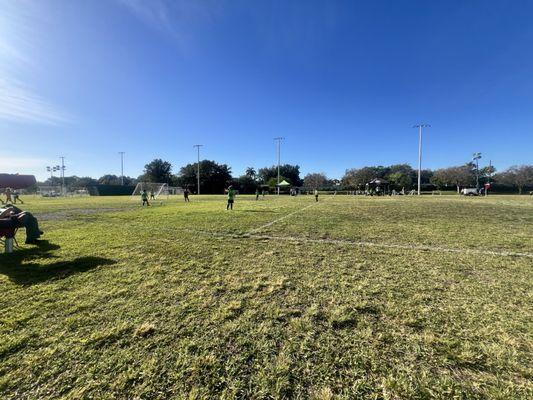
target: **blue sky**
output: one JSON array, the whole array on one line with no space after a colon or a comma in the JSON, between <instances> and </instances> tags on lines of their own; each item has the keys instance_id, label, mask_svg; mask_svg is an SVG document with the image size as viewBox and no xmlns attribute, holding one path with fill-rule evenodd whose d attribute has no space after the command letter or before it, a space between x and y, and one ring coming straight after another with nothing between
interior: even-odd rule
<instances>
[{"instance_id":1,"label":"blue sky","mask_svg":"<svg viewBox=\"0 0 533 400\"><path fill-rule=\"evenodd\" d=\"M490 159L498 169L533 162L533 1L383 1L289 1L43 0L0 0L0 172L34 173L41 179L46 178L45 166L58 163L60 154L66 156L67 174L98 177L106 173L120 174L120 151L126 151L126 175L138 176L147 162L156 157L170 161L176 168L197 159L193 144L203 143L202 157L229 164L236 176L249 166L260 167L276 163L274 137L283 135L282 161L300 164L303 173L321 171L332 177L340 177L348 167L417 162L417 132L411 126L419 121L433 125L425 134L423 167L435 168L467 162L475 150L483 153L483 164Z\"/></svg>"}]
</instances>

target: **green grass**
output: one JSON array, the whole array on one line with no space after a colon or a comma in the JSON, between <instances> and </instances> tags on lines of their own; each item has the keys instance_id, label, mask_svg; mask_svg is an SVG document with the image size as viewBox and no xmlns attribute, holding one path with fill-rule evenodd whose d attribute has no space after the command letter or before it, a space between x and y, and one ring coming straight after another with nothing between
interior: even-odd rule
<instances>
[{"instance_id":1,"label":"green grass","mask_svg":"<svg viewBox=\"0 0 533 400\"><path fill-rule=\"evenodd\" d=\"M318 205L311 196L268 198L257 202L250 197L238 196L234 212L226 211L223 196L202 196L185 205L179 197L143 210L137 202L122 198L27 199L26 208L40 217L47 242L38 247L24 245L12 255L0 255L0 399L86 398L103 399L233 398L392 399L527 399L533 397L533 287L533 199L525 196L490 196L486 199L439 196L380 198L322 196ZM253 231L283 216L289 216L259 230Z\"/></svg>"}]
</instances>

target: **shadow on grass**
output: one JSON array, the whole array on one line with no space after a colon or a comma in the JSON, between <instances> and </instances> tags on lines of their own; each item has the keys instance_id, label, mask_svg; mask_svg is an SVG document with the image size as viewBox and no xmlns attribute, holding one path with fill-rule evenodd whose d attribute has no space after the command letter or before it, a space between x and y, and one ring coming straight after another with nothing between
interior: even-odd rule
<instances>
[{"instance_id":1,"label":"shadow on grass","mask_svg":"<svg viewBox=\"0 0 533 400\"><path fill-rule=\"evenodd\" d=\"M51 252L60 248L58 245L52 244L47 241L41 241L34 247L17 250L10 254L0 254L0 274L8 276L11 281L20 285L31 285L55 279L62 279L74 274L88 271L99 266L115 264L114 260L93 256L81 257L68 261L60 261L52 263L41 264L37 262L32 262L33 259L56 258Z\"/></svg>"}]
</instances>

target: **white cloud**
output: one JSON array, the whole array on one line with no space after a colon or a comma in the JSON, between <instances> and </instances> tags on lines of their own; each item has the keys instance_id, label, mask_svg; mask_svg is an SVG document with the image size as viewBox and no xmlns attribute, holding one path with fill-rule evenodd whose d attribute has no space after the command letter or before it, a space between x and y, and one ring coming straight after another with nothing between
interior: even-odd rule
<instances>
[{"instance_id":1,"label":"white cloud","mask_svg":"<svg viewBox=\"0 0 533 400\"><path fill-rule=\"evenodd\" d=\"M22 122L32 122L50 124L58 124L70 121L70 119L66 114L58 110L27 88L20 82L7 78L0 77L0 119Z\"/></svg>"},{"instance_id":2,"label":"white cloud","mask_svg":"<svg viewBox=\"0 0 533 400\"><path fill-rule=\"evenodd\" d=\"M32 7L31 3L24 1L14 1L0 0L0 119L24 123L59 124L70 120L66 113L58 109L23 82L26 75L35 69L30 55L34 49L34 38L38 37L38 33L34 28L38 13Z\"/></svg>"},{"instance_id":3,"label":"white cloud","mask_svg":"<svg viewBox=\"0 0 533 400\"><path fill-rule=\"evenodd\" d=\"M201 0L193 1L185 0L117 0L120 4L124 6L134 15L143 22L152 28L170 35L176 40L179 45L183 46L191 39L194 29L204 24L213 22L215 18L220 16L224 5L221 1Z\"/></svg>"},{"instance_id":4,"label":"white cloud","mask_svg":"<svg viewBox=\"0 0 533 400\"><path fill-rule=\"evenodd\" d=\"M165 1L161 0L144 1L140 0L117 0L125 6L134 14L144 22L158 29L167 30L172 33L172 25L170 21L170 11L169 6Z\"/></svg>"},{"instance_id":5,"label":"white cloud","mask_svg":"<svg viewBox=\"0 0 533 400\"><path fill-rule=\"evenodd\" d=\"M49 175L46 171L46 165L54 165L58 162L51 162L45 159L36 157L16 157L18 156L0 154L0 173L14 173L35 175L38 180L45 180Z\"/></svg>"}]
</instances>

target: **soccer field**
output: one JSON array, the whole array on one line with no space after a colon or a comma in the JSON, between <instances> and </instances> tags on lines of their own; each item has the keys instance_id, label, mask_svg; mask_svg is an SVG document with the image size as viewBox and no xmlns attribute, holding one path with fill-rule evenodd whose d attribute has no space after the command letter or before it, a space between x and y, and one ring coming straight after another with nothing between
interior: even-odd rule
<instances>
[{"instance_id":1,"label":"soccer field","mask_svg":"<svg viewBox=\"0 0 533 400\"><path fill-rule=\"evenodd\" d=\"M0 255L0 399L214 398L415 399L525 399L533 397L533 197L491 196L484 198L463 198L458 196L382 197L321 196L317 204L312 196L269 196L256 202L253 196L237 196L234 211L225 211L225 196L192 196L188 205L179 197L155 202L151 208L140 208L140 201L116 197L57 199L28 198L24 208L38 216L46 241L40 247L23 245L11 255ZM17 237L23 244L23 231Z\"/></svg>"}]
</instances>

